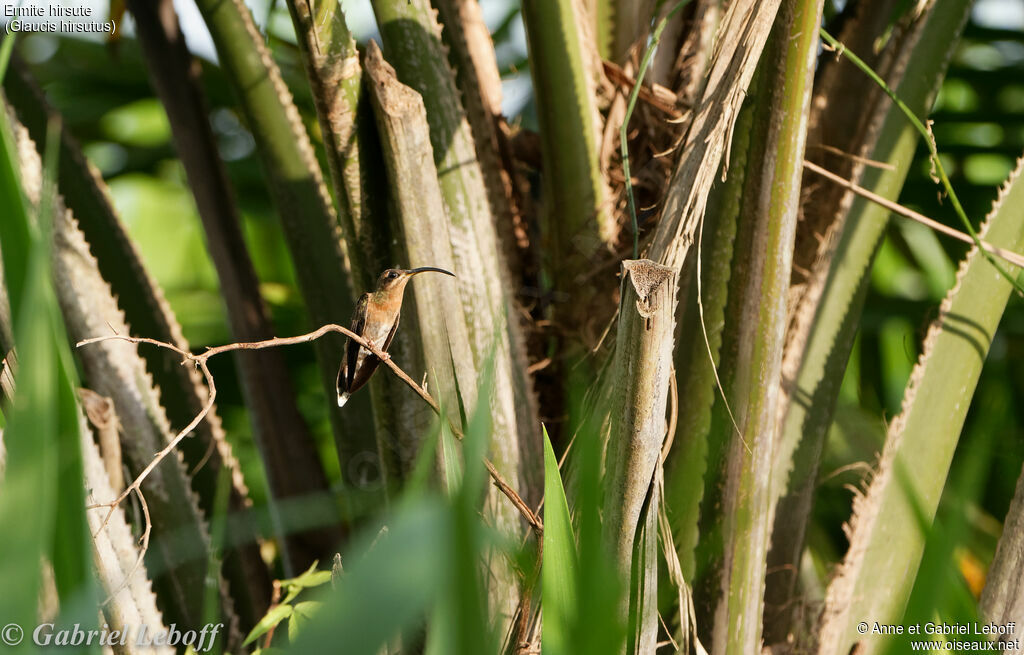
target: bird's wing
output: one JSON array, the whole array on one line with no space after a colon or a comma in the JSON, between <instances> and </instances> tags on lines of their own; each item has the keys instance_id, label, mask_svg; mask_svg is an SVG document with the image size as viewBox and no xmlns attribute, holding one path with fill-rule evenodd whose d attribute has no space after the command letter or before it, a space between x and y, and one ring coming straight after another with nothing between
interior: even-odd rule
<instances>
[{"instance_id":1,"label":"bird's wing","mask_svg":"<svg viewBox=\"0 0 1024 655\"><path fill-rule=\"evenodd\" d=\"M349 373L351 381L348 391L351 393L357 390L366 384L381 362L377 356L371 353L366 353L362 361L354 373ZM384 342L383 346L377 345L381 350L386 352L392 341L397 330L400 318L396 317L396 320Z\"/></svg>"},{"instance_id":2,"label":"bird's wing","mask_svg":"<svg viewBox=\"0 0 1024 655\"><path fill-rule=\"evenodd\" d=\"M353 382L357 369L357 363L360 345L349 338L346 345L346 356L339 371L337 385L339 393L346 391L350 392L354 391ZM369 294L365 292L360 298L354 311L350 330L357 335L362 335L364 330Z\"/></svg>"},{"instance_id":3,"label":"bird's wing","mask_svg":"<svg viewBox=\"0 0 1024 655\"><path fill-rule=\"evenodd\" d=\"M387 337L381 350L385 352L387 351L395 335L399 325L400 321L400 314L397 314L394 323Z\"/></svg>"}]
</instances>

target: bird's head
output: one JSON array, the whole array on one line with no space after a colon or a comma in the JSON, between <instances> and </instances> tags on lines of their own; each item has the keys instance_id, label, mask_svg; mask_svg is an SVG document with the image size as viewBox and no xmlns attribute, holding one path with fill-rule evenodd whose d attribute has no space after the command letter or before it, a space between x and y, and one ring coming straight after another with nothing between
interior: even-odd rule
<instances>
[{"instance_id":1,"label":"bird's head","mask_svg":"<svg viewBox=\"0 0 1024 655\"><path fill-rule=\"evenodd\" d=\"M441 273L455 277L455 275L447 270L434 267L421 267L412 269L399 269L395 268L385 270L378 279L376 292L381 293L387 293L402 292L410 279L415 275L425 272L436 272Z\"/></svg>"}]
</instances>

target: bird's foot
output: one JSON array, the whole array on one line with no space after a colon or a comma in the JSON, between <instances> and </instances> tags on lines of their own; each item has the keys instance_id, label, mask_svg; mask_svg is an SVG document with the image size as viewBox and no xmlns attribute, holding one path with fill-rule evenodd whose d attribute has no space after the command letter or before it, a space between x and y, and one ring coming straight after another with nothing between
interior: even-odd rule
<instances>
[{"instance_id":1,"label":"bird's foot","mask_svg":"<svg viewBox=\"0 0 1024 655\"><path fill-rule=\"evenodd\" d=\"M375 343L371 340L367 339L365 343L369 346L369 350L372 352L376 350L381 352L383 356L379 358L383 361L391 360L391 356L385 351L377 347Z\"/></svg>"}]
</instances>

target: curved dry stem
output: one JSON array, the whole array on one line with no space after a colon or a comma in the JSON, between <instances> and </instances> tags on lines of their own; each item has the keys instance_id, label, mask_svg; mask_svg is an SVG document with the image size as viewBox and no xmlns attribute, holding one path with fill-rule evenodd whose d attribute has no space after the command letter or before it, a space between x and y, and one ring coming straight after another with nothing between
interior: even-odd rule
<instances>
[{"instance_id":1,"label":"curved dry stem","mask_svg":"<svg viewBox=\"0 0 1024 655\"><path fill-rule=\"evenodd\" d=\"M216 396L216 389L213 378L207 367L207 360L217 354L240 350L253 350L311 342L331 332L341 333L368 350L380 359L392 372L423 399L437 415L441 416L440 408L436 400L397 365L388 354L370 342L346 328L336 324L327 324L312 332L292 337L275 338L254 342L240 342L210 348L198 355L183 350L171 344L144 337L133 337L117 334L96 337L77 342L76 347L109 340L121 340L133 343L146 343L173 350L183 357L182 365L190 361L200 367L210 389L209 399L199 414L168 443L124 491L112 502L86 507L92 509L107 507L109 511L100 529L106 525L115 508L128 497L132 490L139 490L142 483L149 474L205 417L212 407ZM539 516L531 510L518 493L503 478L489 459L484 458L484 464L495 485L510 501L539 536L543 534L543 523ZM464 435L457 426L449 424L454 435L461 440ZM147 539L150 526L147 513L146 534Z\"/></svg>"},{"instance_id":2,"label":"curved dry stem","mask_svg":"<svg viewBox=\"0 0 1024 655\"><path fill-rule=\"evenodd\" d=\"M141 490L141 485L150 472L158 466L163 460L207 415L212 409L216 395L215 383L204 358L200 361L196 360L202 371L210 390L209 397L199 414L169 442L124 490L116 499L108 503L89 505L86 509L108 508L108 512L93 537L94 540L105 529L117 506L127 498L134 489L139 498L144 517L144 527L140 542L139 556L120 586L112 592L102 604L106 604L127 586L147 553L152 526L148 505ZM90 343L119 337L128 341L150 343L176 351L188 361L194 357L190 354L185 352L174 345L146 338L134 338L112 335L108 337L101 337L85 340L76 344L76 348Z\"/></svg>"},{"instance_id":3,"label":"curved dry stem","mask_svg":"<svg viewBox=\"0 0 1024 655\"><path fill-rule=\"evenodd\" d=\"M121 584L110 592L105 600L100 603L100 607L107 605L123 590L129 586L130 582L141 565L148 549L152 526L148 505L140 488L135 488L144 516L144 528L139 540L140 547L138 556L135 562L126 574ZM100 527L93 536L94 541L106 526L117 504L100 504L89 506L85 509L91 509L105 507L111 507Z\"/></svg>"}]
</instances>

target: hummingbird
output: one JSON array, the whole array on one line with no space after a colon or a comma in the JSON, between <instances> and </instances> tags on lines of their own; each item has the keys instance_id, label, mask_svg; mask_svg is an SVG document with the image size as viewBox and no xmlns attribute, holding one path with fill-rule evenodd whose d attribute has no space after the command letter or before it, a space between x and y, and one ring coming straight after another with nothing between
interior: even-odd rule
<instances>
[{"instance_id":1,"label":"hummingbird","mask_svg":"<svg viewBox=\"0 0 1024 655\"><path fill-rule=\"evenodd\" d=\"M379 276L375 291L362 294L357 304L350 327L352 332L362 337L385 353L390 345L398 328L405 287L414 275L425 272L437 272L455 277L454 273L435 267L420 267L412 269L387 269ZM346 355L340 367L337 379L337 399L338 407L344 406L350 395L365 385L380 363L380 359L364 347L349 338L346 345Z\"/></svg>"}]
</instances>

